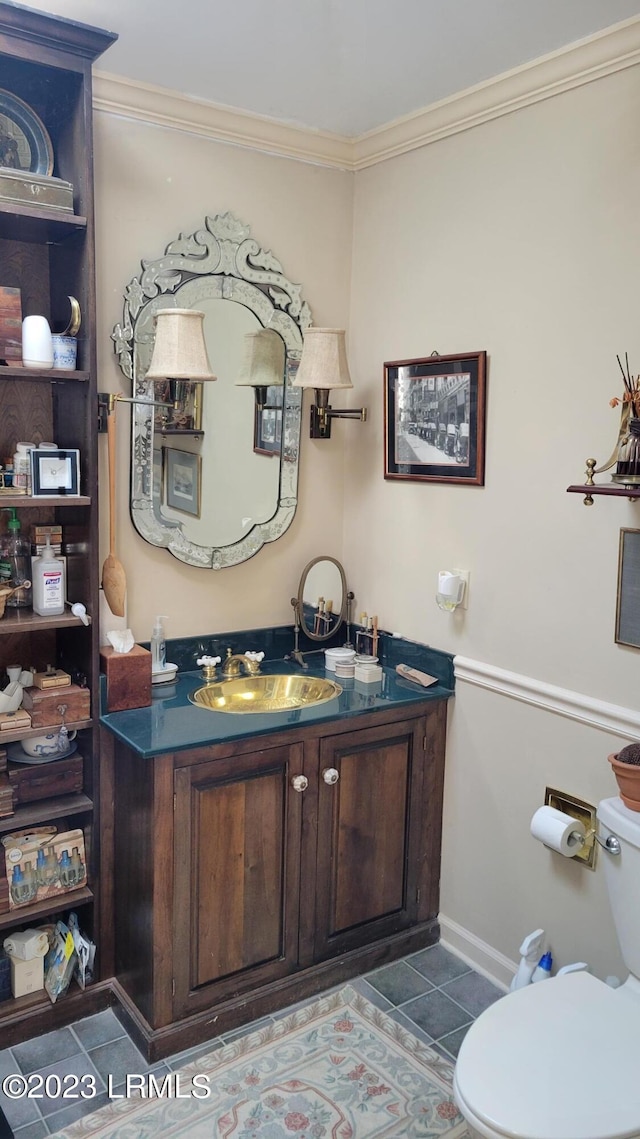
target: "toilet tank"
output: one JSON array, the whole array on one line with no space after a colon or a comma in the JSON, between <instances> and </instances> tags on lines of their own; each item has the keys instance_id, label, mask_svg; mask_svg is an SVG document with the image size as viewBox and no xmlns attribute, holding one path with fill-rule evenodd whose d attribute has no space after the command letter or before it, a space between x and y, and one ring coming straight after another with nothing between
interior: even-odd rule
<instances>
[{"instance_id":1,"label":"toilet tank","mask_svg":"<svg viewBox=\"0 0 640 1139\"><path fill-rule=\"evenodd\" d=\"M597 818L600 824L600 837L606 840L608 834L614 834L620 842L621 852L617 857L602 849L600 855L605 868L605 877L616 933L626 967L633 976L640 979L640 812L629 810L618 796L601 801L597 809Z\"/></svg>"}]
</instances>

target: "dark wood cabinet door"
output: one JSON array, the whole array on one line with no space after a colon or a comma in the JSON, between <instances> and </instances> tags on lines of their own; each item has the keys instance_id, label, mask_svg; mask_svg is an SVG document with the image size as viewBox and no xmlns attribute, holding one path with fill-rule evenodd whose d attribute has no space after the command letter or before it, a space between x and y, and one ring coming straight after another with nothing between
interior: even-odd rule
<instances>
[{"instance_id":1,"label":"dark wood cabinet door","mask_svg":"<svg viewBox=\"0 0 640 1139\"><path fill-rule=\"evenodd\" d=\"M174 943L175 977L174 1010L179 1017L286 975L297 967L299 878L302 795L293 789L292 779L302 772L302 745L298 745L271 748L242 757L178 769L175 773L175 910Z\"/></svg>"},{"instance_id":2,"label":"dark wood cabinet door","mask_svg":"<svg viewBox=\"0 0 640 1139\"><path fill-rule=\"evenodd\" d=\"M317 879L314 946L316 960L330 957L395 933L415 923L418 915L422 796L424 765L425 719L416 719L371 729L359 730L321 740L319 755Z\"/></svg>"}]
</instances>

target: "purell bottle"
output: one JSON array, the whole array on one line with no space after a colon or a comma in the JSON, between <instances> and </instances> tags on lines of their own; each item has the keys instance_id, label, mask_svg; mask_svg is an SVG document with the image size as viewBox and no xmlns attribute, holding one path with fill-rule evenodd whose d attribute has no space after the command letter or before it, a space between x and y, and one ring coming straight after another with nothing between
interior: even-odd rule
<instances>
[{"instance_id":1,"label":"purell bottle","mask_svg":"<svg viewBox=\"0 0 640 1139\"><path fill-rule=\"evenodd\" d=\"M65 609L65 597L66 593L65 576L65 563L60 559L55 557L50 545L50 537L48 534L45 548L41 556L32 558L32 576L33 612L41 616L63 615Z\"/></svg>"}]
</instances>

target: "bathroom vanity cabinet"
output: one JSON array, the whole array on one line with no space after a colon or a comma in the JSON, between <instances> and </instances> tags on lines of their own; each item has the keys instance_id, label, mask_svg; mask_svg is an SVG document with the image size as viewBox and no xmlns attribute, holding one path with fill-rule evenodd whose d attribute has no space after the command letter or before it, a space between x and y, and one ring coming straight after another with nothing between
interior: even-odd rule
<instances>
[{"instance_id":1,"label":"bathroom vanity cabinet","mask_svg":"<svg viewBox=\"0 0 640 1139\"><path fill-rule=\"evenodd\" d=\"M130 1028L151 1060L187 1047L436 941L446 714L446 699L361 716L148 758L114 740L116 993Z\"/></svg>"},{"instance_id":2,"label":"bathroom vanity cabinet","mask_svg":"<svg viewBox=\"0 0 640 1139\"><path fill-rule=\"evenodd\" d=\"M82 826L88 851L88 883L86 888L0 914L0 943L14 929L29 927L76 909L83 927L100 943L97 872L98 735L98 609L97 436L91 64L114 40L113 34L0 2L0 133L20 139L19 169L4 168L0 202L0 288L20 291L22 315L44 315L56 332L69 323L72 296L81 310L77 366L73 371L36 370L22 366L10 351L0 352L0 464L6 465L18 441L55 442L59 448L79 449L81 478L79 493L32 497L2 485L0 507L14 507L21 524L21 536L29 538L32 523L61 524L66 544L68 598L84 603L91 620L87 627L68 610L60 616L38 616L29 608L7 610L0 620L0 680L8 664L43 670L48 664L63 668L91 690L91 715L65 718L68 729L78 729L79 752L84 758L82 789L17 806L14 815L0 819L0 835L50 822L60 831ZM0 1038L4 1047L82 1016L108 1004L109 990L97 984L83 992L74 985L65 999L53 1005L44 991L0 1003ZM73 209L66 211L51 204L49 174L73 186ZM41 727L1 731L0 747L44 731ZM31 196L12 196L7 184L13 174L24 180ZM29 173L44 173L41 183L29 189ZM47 170L46 137L50 140L52 169ZM0 876L4 878L4 850L0 847ZM20 323L15 336L19 353Z\"/></svg>"}]
</instances>

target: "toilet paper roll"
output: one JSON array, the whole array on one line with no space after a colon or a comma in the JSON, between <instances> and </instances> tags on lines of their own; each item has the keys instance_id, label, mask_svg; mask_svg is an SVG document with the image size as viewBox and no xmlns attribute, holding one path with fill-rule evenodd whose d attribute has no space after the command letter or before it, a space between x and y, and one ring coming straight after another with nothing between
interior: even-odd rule
<instances>
[{"instance_id":1,"label":"toilet paper roll","mask_svg":"<svg viewBox=\"0 0 640 1139\"><path fill-rule=\"evenodd\" d=\"M569 815L550 806L542 806L534 814L531 821L531 834L546 846L566 857L573 857L582 847L586 829L582 823Z\"/></svg>"}]
</instances>

